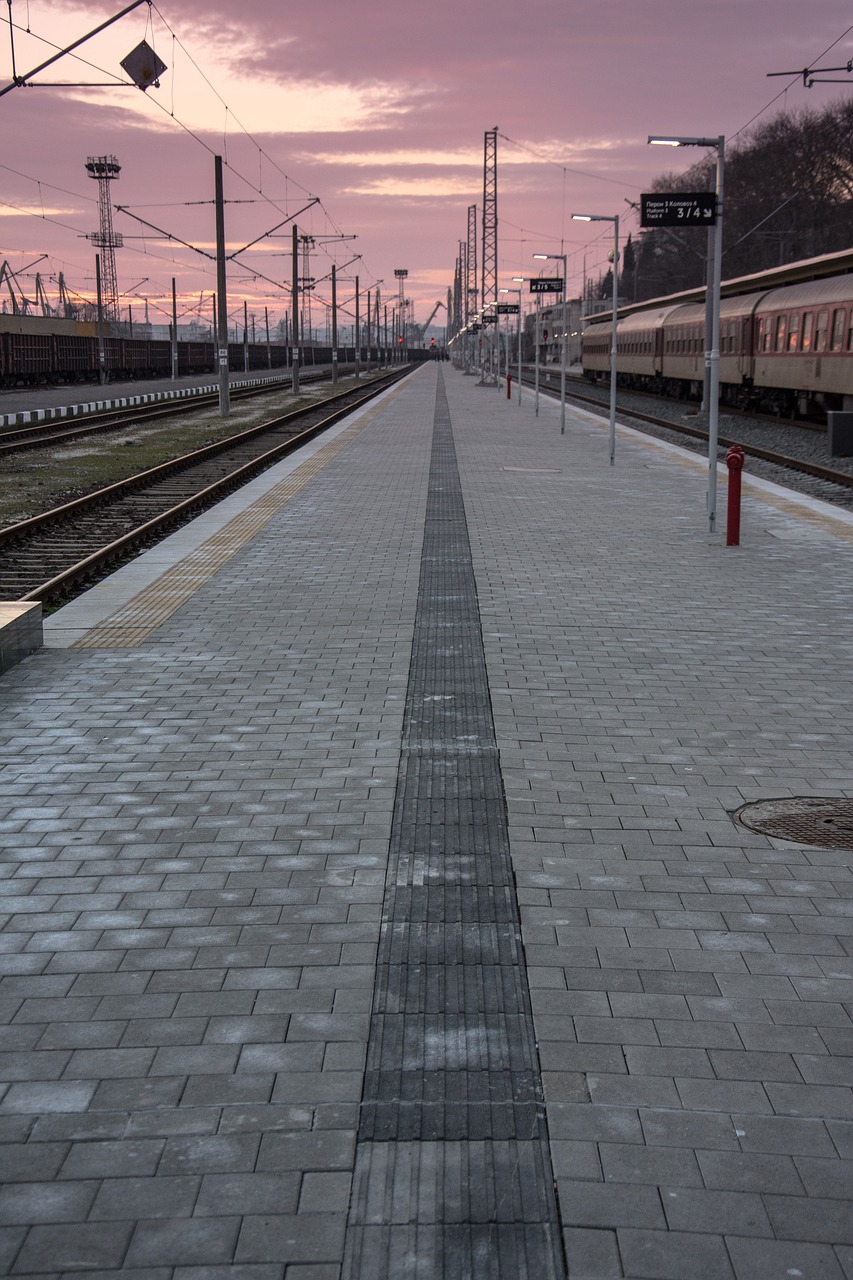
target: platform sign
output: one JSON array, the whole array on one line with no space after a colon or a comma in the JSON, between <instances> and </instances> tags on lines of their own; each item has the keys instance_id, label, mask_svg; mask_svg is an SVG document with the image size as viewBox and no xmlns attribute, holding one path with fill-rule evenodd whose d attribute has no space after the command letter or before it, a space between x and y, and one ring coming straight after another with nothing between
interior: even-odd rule
<instances>
[{"instance_id":1,"label":"platform sign","mask_svg":"<svg viewBox=\"0 0 853 1280\"><path fill-rule=\"evenodd\" d=\"M487 314L483 314L482 319L482 324L485 325L493 324L497 323L497 315L493 313L489 313Z\"/></svg>"},{"instance_id":2,"label":"platform sign","mask_svg":"<svg viewBox=\"0 0 853 1280\"><path fill-rule=\"evenodd\" d=\"M519 314L520 310L519 304L509 303L498 303L496 307L496 311L498 315L515 315Z\"/></svg>"},{"instance_id":3,"label":"platform sign","mask_svg":"<svg viewBox=\"0 0 853 1280\"><path fill-rule=\"evenodd\" d=\"M481 332L481 325L478 323L474 323L470 325L470 332L475 334Z\"/></svg>"},{"instance_id":4,"label":"platform sign","mask_svg":"<svg viewBox=\"0 0 853 1280\"><path fill-rule=\"evenodd\" d=\"M560 293L564 291L565 283L564 278L530 278L530 292L534 294L553 293Z\"/></svg>"},{"instance_id":5,"label":"platform sign","mask_svg":"<svg viewBox=\"0 0 853 1280\"><path fill-rule=\"evenodd\" d=\"M645 228L662 227L708 226L716 224L716 194L712 192L698 193L658 193L641 195L641 226Z\"/></svg>"}]
</instances>

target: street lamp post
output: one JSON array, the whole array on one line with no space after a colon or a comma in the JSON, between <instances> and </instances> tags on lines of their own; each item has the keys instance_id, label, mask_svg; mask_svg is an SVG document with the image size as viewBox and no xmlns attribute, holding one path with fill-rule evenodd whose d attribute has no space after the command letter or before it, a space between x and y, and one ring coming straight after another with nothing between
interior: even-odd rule
<instances>
[{"instance_id":1,"label":"street lamp post","mask_svg":"<svg viewBox=\"0 0 853 1280\"><path fill-rule=\"evenodd\" d=\"M709 532L714 534L716 521L717 463L719 420L720 344L720 309L723 209L725 136L709 137L667 136L648 136L648 143L653 145L713 147L717 150L716 182L716 219L714 227L714 243L711 300L711 345L705 356L709 371L709 430L708 445L709 467L707 496Z\"/></svg>"},{"instance_id":2,"label":"street lamp post","mask_svg":"<svg viewBox=\"0 0 853 1280\"><path fill-rule=\"evenodd\" d=\"M563 265L563 316L564 320L561 361L561 434L565 434L566 406L566 371L567 337L566 311L567 295L567 255L561 254L533 254L534 259L543 260L554 260L561 261Z\"/></svg>"},{"instance_id":3,"label":"street lamp post","mask_svg":"<svg viewBox=\"0 0 853 1280\"><path fill-rule=\"evenodd\" d=\"M518 380L518 404L521 405L522 354L521 337L521 320L522 298L522 290L520 287L516 289L503 288L498 291L501 293L513 293L518 295L517 334ZM523 278L513 277L513 282L523 283ZM507 356L507 369L509 372L509 356Z\"/></svg>"},{"instance_id":4,"label":"street lamp post","mask_svg":"<svg viewBox=\"0 0 853 1280\"><path fill-rule=\"evenodd\" d=\"M616 407L617 365L617 322L618 300L619 242L619 216L573 214L572 219L589 222L604 221L614 223L614 255L612 275L613 285L610 364L611 368L610 379L610 409L609 418L610 466L615 464L615 429Z\"/></svg>"}]
</instances>

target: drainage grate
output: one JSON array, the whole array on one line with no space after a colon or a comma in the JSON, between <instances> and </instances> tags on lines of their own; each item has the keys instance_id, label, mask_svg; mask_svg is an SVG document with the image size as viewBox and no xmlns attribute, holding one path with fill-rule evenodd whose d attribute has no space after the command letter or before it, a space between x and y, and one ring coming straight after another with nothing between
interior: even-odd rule
<instances>
[{"instance_id":1,"label":"drainage grate","mask_svg":"<svg viewBox=\"0 0 853 1280\"><path fill-rule=\"evenodd\" d=\"M736 821L751 830L768 836L810 845L853 850L853 799L826 797L794 797L760 801L744 805L733 815Z\"/></svg>"}]
</instances>

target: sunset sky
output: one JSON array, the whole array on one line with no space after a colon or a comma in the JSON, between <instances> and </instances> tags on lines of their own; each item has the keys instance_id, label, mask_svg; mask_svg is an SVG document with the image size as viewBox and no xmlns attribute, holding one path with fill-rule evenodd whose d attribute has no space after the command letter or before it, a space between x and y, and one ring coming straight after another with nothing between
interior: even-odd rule
<instances>
[{"instance_id":1,"label":"sunset sky","mask_svg":"<svg viewBox=\"0 0 853 1280\"><path fill-rule=\"evenodd\" d=\"M686 168L698 152L662 152L645 144L648 133L725 134L731 147L743 130L784 110L816 109L853 91L853 75L835 74L845 83L804 88L801 77L769 79L767 73L809 66L843 66L853 55L853 13L848 0L478 0L471 4L377 0L290 5L270 0L160 0L143 5L34 79L0 98L0 256L17 272L47 254L20 279L32 296L36 269L86 296L94 287L94 248L83 236L98 228L97 187L84 170L89 155L114 154L123 168L112 201L133 211L113 215L126 246L116 254L119 289L138 317L148 297L152 321L165 320L174 275L182 312L209 315L215 264L140 223L139 217L208 254L214 248L213 155L225 157L226 225L230 252L250 243L316 197L322 202L297 218L299 229L317 237L310 271L319 280L336 260L345 304L357 271L362 290L380 288L385 301L396 295L395 268L408 268L407 294L421 323L451 285L459 240L466 238L468 205L482 205L484 131L498 127L499 283L535 273L534 252L568 252L571 293L579 294L583 275L603 272L613 235L609 225L572 223L571 212L621 214L625 235L639 231L631 205L662 170ZM13 0L15 68L23 74L125 7L86 0ZM282 316L290 280L290 223L245 252L229 269L229 311ZM122 86L121 58L145 38L168 66L158 90ZM0 88L13 79L10 29L5 12L0 40ZM313 326L324 326L329 286L319 285ZM54 82L114 82L114 87L47 87Z\"/></svg>"}]
</instances>

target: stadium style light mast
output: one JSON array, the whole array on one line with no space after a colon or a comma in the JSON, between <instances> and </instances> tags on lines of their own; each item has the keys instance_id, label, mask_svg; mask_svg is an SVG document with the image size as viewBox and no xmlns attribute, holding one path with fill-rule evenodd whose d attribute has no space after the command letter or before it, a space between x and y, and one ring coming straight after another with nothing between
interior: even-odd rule
<instances>
[{"instance_id":1,"label":"stadium style light mast","mask_svg":"<svg viewBox=\"0 0 853 1280\"><path fill-rule=\"evenodd\" d=\"M648 144L679 147L684 146L713 147L717 152L716 179L716 220L714 228L714 242L712 286L711 350L705 355L709 368L709 468L707 501L708 507L709 532L714 534L716 521L717 461L719 420L720 352L720 306L725 137L687 137L665 135L647 137Z\"/></svg>"},{"instance_id":2,"label":"stadium style light mast","mask_svg":"<svg viewBox=\"0 0 853 1280\"><path fill-rule=\"evenodd\" d=\"M610 466L615 464L615 438L617 367L617 326L619 251L619 216L572 214L572 219L587 222L605 221L614 223L614 240L612 277L613 281L613 305L611 330L610 375L610 411L609 416Z\"/></svg>"},{"instance_id":3,"label":"stadium style light mast","mask_svg":"<svg viewBox=\"0 0 853 1280\"><path fill-rule=\"evenodd\" d=\"M557 260L563 263L563 316L564 322L561 361L561 434L565 434L566 384L567 327L566 318L567 288L567 254L543 254L533 254L534 259L541 260Z\"/></svg>"}]
</instances>

